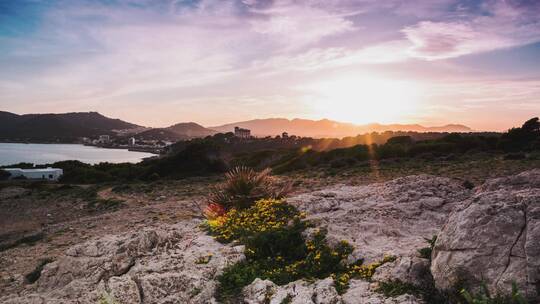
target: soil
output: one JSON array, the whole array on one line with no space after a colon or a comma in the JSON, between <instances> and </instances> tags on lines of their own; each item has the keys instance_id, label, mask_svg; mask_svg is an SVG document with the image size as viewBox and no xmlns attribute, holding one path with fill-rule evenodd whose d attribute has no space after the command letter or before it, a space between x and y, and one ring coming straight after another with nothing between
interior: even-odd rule
<instances>
[{"instance_id":1,"label":"soil","mask_svg":"<svg viewBox=\"0 0 540 304\"><path fill-rule=\"evenodd\" d=\"M0 289L5 293L17 293L29 285L25 277L45 261L53 260L66 249L73 245L98 236L121 233L125 231L167 223L175 223L183 219L201 216L200 208L209 185L216 182L215 178L166 182L166 184L136 185L115 187L105 186L97 189L97 198L89 198L79 192L89 186L71 186L69 191L55 190L63 186L54 184L34 189L29 185L11 185L3 184L0 190L0 242Z\"/></svg>"}]
</instances>

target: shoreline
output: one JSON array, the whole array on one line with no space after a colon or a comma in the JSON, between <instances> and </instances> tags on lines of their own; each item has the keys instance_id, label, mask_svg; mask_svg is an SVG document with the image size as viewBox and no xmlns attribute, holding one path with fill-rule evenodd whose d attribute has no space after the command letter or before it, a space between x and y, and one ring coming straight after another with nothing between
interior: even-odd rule
<instances>
[{"instance_id":1,"label":"shoreline","mask_svg":"<svg viewBox=\"0 0 540 304\"><path fill-rule=\"evenodd\" d=\"M0 167L11 166L23 163L31 163L36 166L64 161L73 160L92 165L102 163L132 163L134 164L161 157L155 150L151 150L139 149L133 150L127 147L105 147L90 145L85 145L81 143L32 143L10 142L0 142L0 151L2 151L0 158Z\"/></svg>"},{"instance_id":2,"label":"shoreline","mask_svg":"<svg viewBox=\"0 0 540 304\"><path fill-rule=\"evenodd\" d=\"M93 147L106 149L121 150L126 150L132 152L141 152L153 154L157 156L161 155L160 151L164 148L141 147L107 146L102 146L83 143L75 143L53 142L15 142L9 141L11 142L0 141L0 144L23 144L46 145L75 145Z\"/></svg>"}]
</instances>

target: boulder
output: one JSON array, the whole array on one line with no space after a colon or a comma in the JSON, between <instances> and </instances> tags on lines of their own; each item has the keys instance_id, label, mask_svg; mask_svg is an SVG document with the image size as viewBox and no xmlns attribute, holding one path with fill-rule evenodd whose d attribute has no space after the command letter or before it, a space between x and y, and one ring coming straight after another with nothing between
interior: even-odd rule
<instances>
[{"instance_id":1,"label":"boulder","mask_svg":"<svg viewBox=\"0 0 540 304\"><path fill-rule=\"evenodd\" d=\"M514 281L522 293L533 300L540 301L540 170L533 170L514 176L490 180L476 190L476 194L461 204L451 215L438 237L432 256L431 270L437 287L441 289L450 289L460 284L465 284L474 289L485 283L492 293L510 293Z\"/></svg>"}]
</instances>

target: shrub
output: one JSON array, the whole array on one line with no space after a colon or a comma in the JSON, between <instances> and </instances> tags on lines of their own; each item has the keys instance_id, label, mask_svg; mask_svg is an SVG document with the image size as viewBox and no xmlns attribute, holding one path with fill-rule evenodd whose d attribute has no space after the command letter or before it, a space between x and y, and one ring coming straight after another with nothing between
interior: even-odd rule
<instances>
[{"instance_id":1,"label":"shrub","mask_svg":"<svg viewBox=\"0 0 540 304\"><path fill-rule=\"evenodd\" d=\"M431 260L432 251L435 245L436 239L437 241L437 237L435 234L431 239L425 238L424 237L425 241L430 245L427 247L422 248L418 250L417 250L420 255L420 257Z\"/></svg>"},{"instance_id":2,"label":"shrub","mask_svg":"<svg viewBox=\"0 0 540 304\"><path fill-rule=\"evenodd\" d=\"M12 175L10 173L4 170L0 169L0 181L10 179L8 178Z\"/></svg>"},{"instance_id":3,"label":"shrub","mask_svg":"<svg viewBox=\"0 0 540 304\"><path fill-rule=\"evenodd\" d=\"M234 208L241 209L249 207L257 200L267 198L279 199L284 197L290 190L290 184L286 185L280 186L273 177L270 176L270 169L266 169L260 172L254 170L246 167L237 167L226 174L226 179L224 183L216 188L211 194L209 199L210 203L218 204L227 210Z\"/></svg>"},{"instance_id":4,"label":"shrub","mask_svg":"<svg viewBox=\"0 0 540 304\"><path fill-rule=\"evenodd\" d=\"M209 233L222 242L238 242L245 246L245 260L227 267L218 278L219 284L216 296L218 300L228 303L237 301L242 289L256 278L267 279L279 285L302 279L321 279L331 276L339 293L345 291L351 278L370 279L378 267L389 261L393 261L394 257L386 257L382 260L368 265L363 265L363 259L350 264L346 263L347 258L353 251L353 247L344 240L333 246L328 245L326 238L327 229L318 229L308 237L305 229L312 226L309 221L304 220L304 215L293 206L288 204L282 198L286 192L283 188L276 187L269 175L269 170L258 173L251 169L239 167L227 174L225 183L211 196L211 202L204 211L206 218L205 226Z\"/></svg>"},{"instance_id":5,"label":"shrub","mask_svg":"<svg viewBox=\"0 0 540 304\"><path fill-rule=\"evenodd\" d=\"M524 153L520 153L516 152L514 153L508 153L503 156L504 160L519 160L526 159L526 155Z\"/></svg>"},{"instance_id":6,"label":"shrub","mask_svg":"<svg viewBox=\"0 0 540 304\"><path fill-rule=\"evenodd\" d=\"M378 287L375 291L384 295L387 297L396 297L405 294L416 295L420 294L420 290L416 285L409 283L403 282L399 280L390 280L392 281L387 281L379 283Z\"/></svg>"},{"instance_id":7,"label":"shrub","mask_svg":"<svg viewBox=\"0 0 540 304\"><path fill-rule=\"evenodd\" d=\"M517 286L514 281L512 284L512 291L510 295L500 295L492 296L489 291L486 285L482 283L482 289L480 292L472 294L464 289L461 290L461 294L465 300L469 304L526 304L529 302L518 292Z\"/></svg>"},{"instance_id":8,"label":"shrub","mask_svg":"<svg viewBox=\"0 0 540 304\"><path fill-rule=\"evenodd\" d=\"M462 185L464 187L469 190L470 190L474 189L475 185L471 181L467 180L465 180Z\"/></svg>"},{"instance_id":9,"label":"shrub","mask_svg":"<svg viewBox=\"0 0 540 304\"><path fill-rule=\"evenodd\" d=\"M363 266L363 260L359 260L352 264L346 266L346 270L339 274L333 276L335 284L336 289L340 294L346 291L349 285L349 280L354 278L358 278L366 280L370 280L375 273L376 269L386 263L394 261L397 259L393 256L385 256L382 260L369 264Z\"/></svg>"},{"instance_id":10,"label":"shrub","mask_svg":"<svg viewBox=\"0 0 540 304\"><path fill-rule=\"evenodd\" d=\"M392 137L387 140L387 144L394 144L409 145L414 143L414 141L411 136L394 136L396 137Z\"/></svg>"},{"instance_id":11,"label":"shrub","mask_svg":"<svg viewBox=\"0 0 540 304\"><path fill-rule=\"evenodd\" d=\"M40 278L43 268L49 263L53 262L53 259L49 258L43 258L45 259L41 259L33 270L25 275L25 282L30 284L34 283Z\"/></svg>"},{"instance_id":12,"label":"shrub","mask_svg":"<svg viewBox=\"0 0 540 304\"><path fill-rule=\"evenodd\" d=\"M246 260L228 267L218 279L220 283L216 296L222 301L227 302L234 301L241 291L243 287L251 283L255 278L268 279L279 285L285 284L302 278L313 279L325 278L330 276L334 278L336 288L340 293L347 289L350 278L359 278L370 279L376 268L393 259L388 257L379 262L363 266L363 261L359 260L352 264L348 265L344 262L353 251L353 247L343 240L334 246L328 245L326 239L326 229L319 229L308 238L304 233L310 223L303 220L304 215L283 200L265 199L258 201L249 208L238 210L234 208L222 215L207 220L207 227L210 233L223 242L237 241L245 245Z\"/></svg>"},{"instance_id":13,"label":"shrub","mask_svg":"<svg viewBox=\"0 0 540 304\"><path fill-rule=\"evenodd\" d=\"M105 292L104 292L99 299L99 300L98 304L118 304L118 302L109 294Z\"/></svg>"},{"instance_id":14,"label":"shrub","mask_svg":"<svg viewBox=\"0 0 540 304\"><path fill-rule=\"evenodd\" d=\"M207 221L210 232L220 241L229 242L233 240L239 240L243 242L259 233L277 231L287 227L290 220L294 220L294 225L298 225L301 215L294 207L281 200L271 199L263 199L258 201L251 207L243 210L231 209L227 213ZM219 206L214 204L208 206L215 206Z\"/></svg>"}]
</instances>

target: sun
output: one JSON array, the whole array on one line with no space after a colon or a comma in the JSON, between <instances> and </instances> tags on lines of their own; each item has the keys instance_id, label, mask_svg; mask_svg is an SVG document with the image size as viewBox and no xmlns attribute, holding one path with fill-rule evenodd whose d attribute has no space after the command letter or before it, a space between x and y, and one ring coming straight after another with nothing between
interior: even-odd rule
<instances>
[{"instance_id":1,"label":"sun","mask_svg":"<svg viewBox=\"0 0 540 304\"><path fill-rule=\"evenodd\" d=\"M389 123L404 122L418 114L423 90L419 84L410 81L400 80L395 80L373 77L354 75L350 75L317 82L303 88L306 94L305 101L312 112L315 116L361 124L370 122Z\"/></svg>"}]
</instances>

